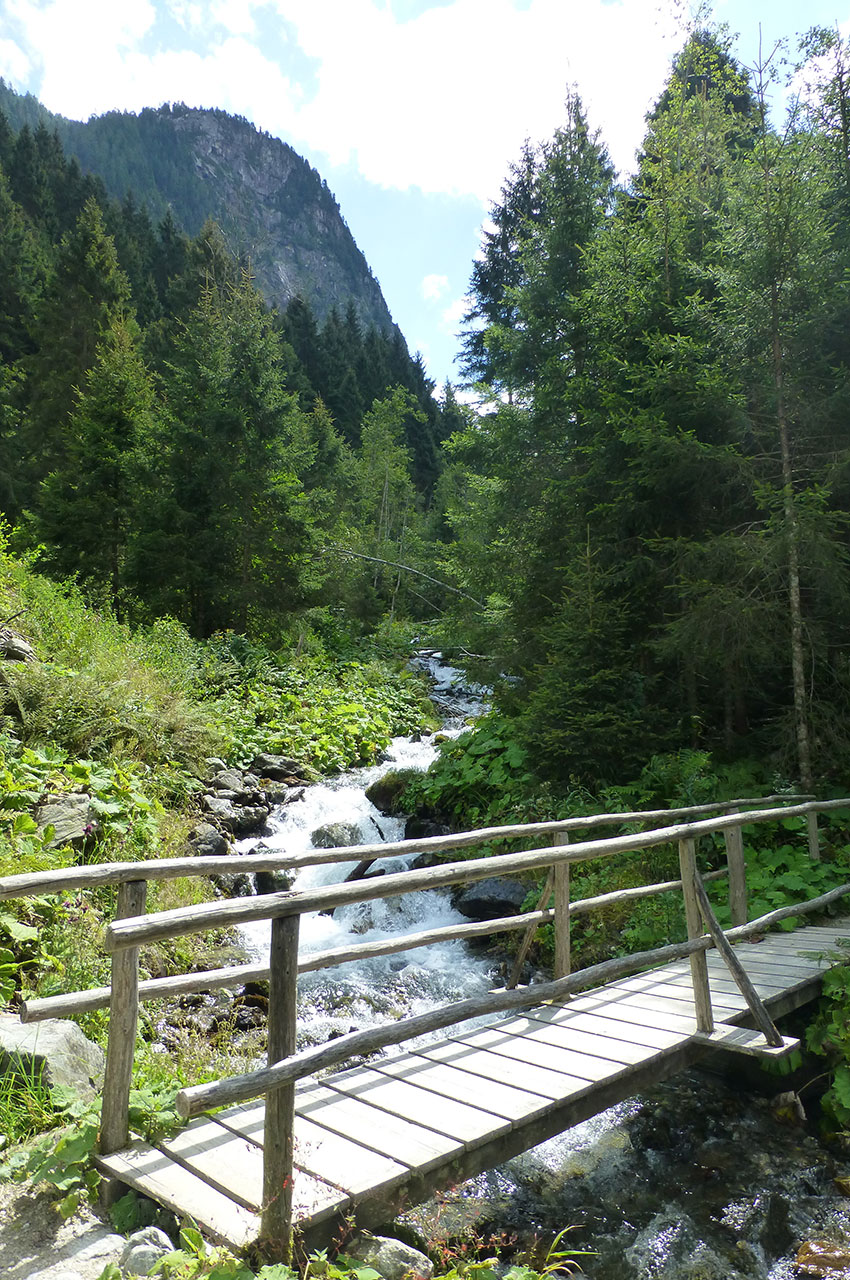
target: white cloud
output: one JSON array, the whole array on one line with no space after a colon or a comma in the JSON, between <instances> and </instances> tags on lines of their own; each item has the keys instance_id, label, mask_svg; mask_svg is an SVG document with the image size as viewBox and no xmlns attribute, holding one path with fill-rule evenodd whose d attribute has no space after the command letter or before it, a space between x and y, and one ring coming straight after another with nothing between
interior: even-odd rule
<instances>
[{"instance_id":1,"label":"white cloud","mask_svg":"<svg viewBox=\"0 0 850 1280\"><path fill-rule=\"evenodd\" d=\"M457 334L461 327L462 320L468 309L469 301L465 295L454 301L442 311L440 319L440 325L443 331L453 336Z\"/></svg>"},{"instance_id":2,"label":"white cloud","mask_svg":"<svg viewBox=\"0 0 850 1280\"><path fill-rule=\"evenodd\" d=\"M0 73L14 84L24 84L32 69L31 59L19 45L8 39L0 39Z\"/></svg>"},{"instance_id":3,"label":"white cloud","mask_svg":"<svg viewBox=\"0 0 850 1280\"><path fill-rule=\"evenodd\" d=\"M549 136L564 117L563 105L568 85L576 81L594 125L601 126L618 166L630 165L643 131L643 116L664 81L670 50L662 38L676 30L672 16L659 13L658 0L583 0L579 5L560 0L530 0L520 9L515 0L463 0L427 10L411 22L397 23L389 6L373 0L275 0L279 14L293 24L303 50L319 62L319 91L299 115L298 127L305 140L339 164L353 157L363 176L381 185L405 188L417 185L427 192L473 194L484 200L497 194L509 159L517 156L525 136L538 140Z\"/></svg>"},{"instance_id":4,"label":"white cloud","mask_svg":"<svg viewBox=\"0 0 850 1280\"><path fill-rule=\"evenodd\" d=\"M421 289L422 295L425 300L435 302L449 289L449 280L445 275L433 274L429 274L424 277L422 282Z\"/></svg>"},{"instance_id":5,"label":"white cloud","mask_svg":"<svg viewBox=\"0 0 850 1280\"><path fill-rule=\"evenodd\" d=\"M433 6L407 22L398 21L384 0L103 0L5 0L0 8L0 50L10 41L16 46L7 63L12 78L23 78L27 61L43 69L38 93L50 108L78 118L115 108L134 109L168 100L222 107L244 115L316 158L320 152L333 164L353 162L365 179L386 187L477 197L483 203L497 196L510 161L518 155L524 138L546 139L563 120L567 86L576 81L594 127L599 125L619 167L629 166L642 134L644 113L664 82L675 28L668 0L464 0ZM297 57L310 60L316 77L307 95L258 41L255 17L259 9L279 16L282 35L300 47ZM158 16L179 23L192 48L156 48Z\"/></svg>"}]
</instances>

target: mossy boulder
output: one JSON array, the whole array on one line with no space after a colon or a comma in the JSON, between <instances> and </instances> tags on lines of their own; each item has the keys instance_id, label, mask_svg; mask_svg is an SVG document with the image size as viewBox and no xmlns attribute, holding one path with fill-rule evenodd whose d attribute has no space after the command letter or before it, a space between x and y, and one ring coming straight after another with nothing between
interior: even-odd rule
<instances>
[{"instance_id":1,"label":"mossy boulder","mask_svg":"<svg viewBox=\"0 0 850 1280\"><path fill-rule=\"evenodd\" d=\"M396 816L402 812L402 800L405 789L416 771L408 770L390 770L370 785L366 790L366 796L379 812L392 816Z\"/></svg>"}]
</instances>

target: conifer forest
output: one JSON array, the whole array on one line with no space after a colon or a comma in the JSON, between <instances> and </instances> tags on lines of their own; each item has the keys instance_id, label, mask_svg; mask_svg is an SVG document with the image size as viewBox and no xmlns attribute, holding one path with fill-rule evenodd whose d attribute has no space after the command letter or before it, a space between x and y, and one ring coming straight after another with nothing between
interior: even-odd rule
<instances>
[{"instance_id":1,"label":"conifer forest","mask_svg":"<svg viewBox=\"0 0 850 1280\"><path fill-rule=\"evenodd\" d=\"M90 603L136 628L174 617L199 639L236 631L274 649L303 636L365 635L391 620L458 653L496 692L487 729L538 782L561 788L626 780L657 755L699 751L728 766L746 760L805 787L846 773L850 740L850 51L832 31L808 32L793 67L773 54L747 70L722 30L697 30L679 55L650 115L635 174L620 182L575 93L567 96L562 127L548 141L527 144L507 174L472 271L461 349L471 397L436 389L396 328L365 327L352 304L316 317L306 296L269 309L254 282L250 260L234 255L212 221L193 236L130 192L118 203L43 124L0 123L0 500L13 552L56 580L74 579ZM784 115L776 105L784 76L793 80Z\"/></svg>"}]
</instances>

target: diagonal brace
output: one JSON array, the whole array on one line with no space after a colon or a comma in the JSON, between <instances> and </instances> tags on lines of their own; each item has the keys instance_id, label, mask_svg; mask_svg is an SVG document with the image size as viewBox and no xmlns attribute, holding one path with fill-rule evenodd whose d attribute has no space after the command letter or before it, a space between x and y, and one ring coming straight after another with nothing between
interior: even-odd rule
<instances>
[{"instance_id":1,"label":"diagonal brace","mask_svg":"<svg viewBox=\"0 0 850 1280\"><path fill-rule=\"evenodd\" d=\"M775 1025L750 979L715 916L699 873L694 870L694 890L697 901L708 931L746 1001L759 1029L764 1035L768 1044L773 1047L783 1046L783 1038Z\"/></svg>"}]
</instances>

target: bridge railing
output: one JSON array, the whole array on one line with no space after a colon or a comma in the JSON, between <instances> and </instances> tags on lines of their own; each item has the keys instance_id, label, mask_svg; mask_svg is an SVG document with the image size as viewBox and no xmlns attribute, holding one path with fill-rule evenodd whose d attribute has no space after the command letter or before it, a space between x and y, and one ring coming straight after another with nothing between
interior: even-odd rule
<instances>
[{"instance_id":1,"label":"bridge railing","mask_svg":"<svg viewBox=\"0 0 850 1280\"><path fill-rule=\"evenodd\" d=\"M770 1044L778 1034L753 991L747 991L727 939L749 935L785 917L817 909L850 891L848 884L810 902L783 909L748 924L742 826L805 816L811 857L817 857L817 814L850 805L850 800L792 802L780 796L671 810L639 811L493 828L417 840L286 855L282 852L219 858L186 858L63 868L0 879L0 900L117 884L116 918L106 931L105 945L113 960L110 987L25 1002L23 1021L70 1015L110 1005L109 1035L99 1148L103 1156L122 1149L129 1141L128 1109L139 1003L261 978L269 978L268 1067L245 1075L181 1090L177 1107L186 1118L213 1107L266 1096L262 1236L286 1257L291 1229L294 1082L347 1059L478 1017L564 997L589 985L600 985L630 971L689 955L699 1032L709 1034L713 1028L705 951L718 945ZM296 1053L297 974L442 941L516 929L529 931L550 920L554 924L556 959L553 982L503 990L342 1037L316 1049ZM535 911L501 920L430 930L376 943L363 943L298 957L299 917L344 905L547 868L547 887ZM299 892L289 891L147 913L147 881L241 871L272 870L338 862L375 860L403 853L460 850L500 840L546 839L553 841L543 847L470 859ZM609 905L681 889L684 896L689 941L609 961L570 975L570 917ZM267 919L272 923L269 965L233 967L140 982L139 948L151 942ZM681 879L573 901L570 894L570 866L577 863L672 843L679 845ZM726 936L718 926L696 868L695 841L718 832L725 836L733 928ZM596 827L661 821L669 824L600 839L574 839Z\"/></svg>"}]
</instances>

